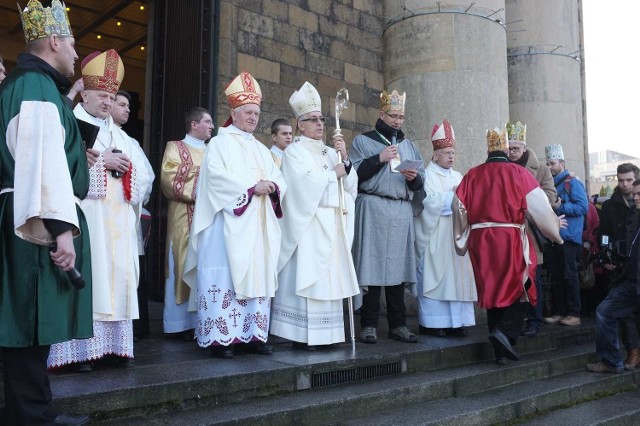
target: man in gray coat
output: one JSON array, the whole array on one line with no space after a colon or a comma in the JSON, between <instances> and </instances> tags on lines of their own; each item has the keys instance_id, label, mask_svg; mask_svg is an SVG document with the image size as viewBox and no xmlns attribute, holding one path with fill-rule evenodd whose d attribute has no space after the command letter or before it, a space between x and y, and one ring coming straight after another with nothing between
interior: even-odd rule
<instances>
[{"instance_id":1,"label":"man in gray coat","mask_svg":"<svg viewBox=\"0 0 640 426\"><path fill-rule=\"evenodd\" d=\"M404 110L406 94L400 95L395 90L390 94L383 90L380 99L380 115L374 130L357 136L353 142L349 156L358 174L358 195L356 200L354 241L352 250L354 262L360 286L369 290L364 294L361 310L361 342L368 343L377 343L377 327L381 289L385 287L389 328L389 338L405 342L417 342L416 336L406 326L406 311L404 301L404 285L416 283L416 259L414 249L414 210L421 211L424 194L424 167L421 156L415 145L403 135L401 127L405 117Z\"/></svg>"}]
</instances>

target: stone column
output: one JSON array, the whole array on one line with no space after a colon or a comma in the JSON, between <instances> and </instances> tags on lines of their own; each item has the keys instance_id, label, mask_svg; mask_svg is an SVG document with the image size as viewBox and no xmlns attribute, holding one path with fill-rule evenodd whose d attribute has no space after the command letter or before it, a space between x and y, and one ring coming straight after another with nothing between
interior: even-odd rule
<instances>
[{"instance_id":1,"label":"stone column","mask_svg":"<svg viewBox=\"0 0 640 426\"><path fill-rule=\"evenodd\" d=\"M544 162L544 146L551 143L559 143L563 145L567 167L585 182L586 178L585 171L585 153L586 139L583 115L583 91L581 65L582 52L581 39L582 23L580 17L581 1L567 0L506 0L506 6L510 119L527 123L527 143Z\"/></svg>"},{"instance_id":2,"label":"stone column","mask_svg":"<svg viewBox=\"0 0 640 426\"><path fill-rule=\"evenodd\" d=\"M406 121L404 128L407 136L418 143L425 160L430 160L432 153L430 140L432 127L446 118L452 123L456 136L458 156L454 168L463 173L486 159L486 130L505 124L508 118L508 98L505 19L504 14L504 0L455 1L451 3L429 0L385 0L384 65L384 80L387 88L407 92Z\"/></svg>"}]
</instances>

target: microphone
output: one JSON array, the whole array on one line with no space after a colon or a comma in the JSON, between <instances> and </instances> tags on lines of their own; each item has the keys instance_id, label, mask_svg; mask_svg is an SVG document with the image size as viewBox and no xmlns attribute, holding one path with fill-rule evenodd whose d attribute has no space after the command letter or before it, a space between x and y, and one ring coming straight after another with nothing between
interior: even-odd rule
<instances>
[{"instance_id":1,"label":"microphone","mask_svg":"<svg viewBox=\"0 0 640 426\"><path fill-rule=\"evenodd\" d=\"M397 130L394 130L392 133L391 145L396 145L397 143Z\"/></svg>"},{"instance_id":2,"label":"microphone","mask_svg":"<svg viewBox=\"0 0 640 426\"><path fill-rule=\"evenodd\" d=\"M68 271L65 271L72 285L78 290L79 290L85 287L85 282L83 277L79 271L75 267ZM53 252L57 251L57 243L55 242L49 246L49 252Z\"/></svg>"}]
</instances>

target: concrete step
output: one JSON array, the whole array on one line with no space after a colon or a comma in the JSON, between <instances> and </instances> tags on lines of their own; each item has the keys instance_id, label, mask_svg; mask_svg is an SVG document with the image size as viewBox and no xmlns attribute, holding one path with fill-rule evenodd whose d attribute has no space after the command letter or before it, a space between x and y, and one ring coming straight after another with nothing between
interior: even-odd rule
<instances>
[{"instance_id":1,"label":"concrete step","mask_svg":"<svg viewBox=\"0 0 640 426\"><path fill-rule=\"evenodd\" d=\"M357 419L353 423L365 424L376 423L379 413L386 416L384 424L397 424L395 416L426 404L443 404L460 408L457 401L463 398L475 399L477 393L498 391L514 384L531 383L559 375L578 374L592 356L593 344L568 346L554 351L523 356L522 361L499 367L493 361L485 361L470 365L452 367L426 372L420 372L364 381L346 385L321 388L221 406L184 407L180 410L113 420L104 423L111 425L168 425L183 424L196 425L237 424L278 425L301 424L306 425L340 423L346 419ZM384 410L396 410L387 415Z\"/></svg>"},{"instance_id":2,"label":"concrete step","mask_svg":"<svg viewBox=\"0 0 640 426\"><path fill-rule=\"evenodd\" d=\"M543 426L552 425L575 426L593 425L606 426L627 426L638 425L640 422L640 390L636 390L625 392L591 401L589 401L567 408L559 409L535 418L531 420L520 423L521 425L532 426Z\"/></svg>"},{"instance_id":3,"label":"concrete step","mask_svg":"<svg viewBox=\"0 0 640 426\"><path fill-rule=\"evenodd\" d=\"M124 369L99 370L91 374L66 373L54 376L51 381L55 402L63 411L90 414L97 420L135 416L144 413L164 412L203 405L220 406L277 395L285 395L327 383L349 383L377 375L409 373L415 374L459 366L467 366L480 361L493 359L493 352L486 338L486 330L482 325L471 329L469 337L458 339L420 336L417 345L382 339L375 345L358 344L354 355L349 344L313 353L291 349L289 344L276 344L276 352L271 356L247 355L228 360L212 359L206 350L193 349L193 352L176 355L150 352L143 356L137 356L134 366ZM547 327L534 339L521 338L517 348L521 354L539 354L562 348L573 348L577 343L593 341L594 322L585 321L581 327ZM560 357L555 365L536 364L544 370L564 369ZM512 380L503 371L505 380ZM593 352L592 345L586 352Z\"/></svg>"},{"instance_id":4,"label":"concrete step","mask_svg":"<svg viewBox=\"0 0 640 426\"><path fill-rule=\"evenodd\" d=\"M637 380L636 373L627 372L621 375L601 374L580 371L542 379L519 383L478 394L429 402L387 412L339 423L343 425L367 424L372 426L379 425L452 425L461 426L502 424L548 411L605 395L635 389ZM561 423L544 423L548 424L565 424Z\"/></svg>"}]
</instances>

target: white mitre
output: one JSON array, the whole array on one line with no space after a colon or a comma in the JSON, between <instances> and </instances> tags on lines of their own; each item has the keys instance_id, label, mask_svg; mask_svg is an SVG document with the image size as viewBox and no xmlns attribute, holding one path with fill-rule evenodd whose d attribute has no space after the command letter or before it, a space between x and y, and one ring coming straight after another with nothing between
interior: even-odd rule
<instances>
[{"instance_id":1,"label":"white mitre","mask_svg":"<svg viewBox=\"0 0 640 426\"><path fill-rule=\"evenodd\" d=\"M547 161L554 160L564 160L564 155L562 145L558 144L557 144L546 145L545 150L546 159Z\"/></svg>"},{"instance_id":2,"label":"white mitre","mask_svg":"<svg viewBox=\"0 0 640 426\"><path fill-rule=\"evenodd\" d=\"M319 94L315 87L308 82L305 82L298 91L296 91L290 96L289 102L295 116L299 117L310 112L321 112L321 99Z\"/></svg>"}]
</instances>

